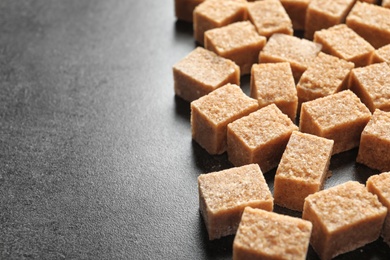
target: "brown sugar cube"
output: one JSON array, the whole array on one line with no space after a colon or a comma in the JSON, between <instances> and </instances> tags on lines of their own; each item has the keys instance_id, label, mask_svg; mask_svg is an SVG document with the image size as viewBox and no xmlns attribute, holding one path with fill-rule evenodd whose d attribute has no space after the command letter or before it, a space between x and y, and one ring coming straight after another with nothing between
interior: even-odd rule
<instances>
[{"instance_id":1,"label":"brown sugar cube","mask_svg":"<svg viewBox=\"0 0 390 260\"><path fill-rule=\"evenodd\" d=\"M286 208L298 211L303 211L304 200L307 196L316 192L322 189L326 175L327 175L334 141L309 134L302 133L294 131L291 136L288 143L276 172L274 184L274 199L275 203Z\"/></svg>"},{"instance_id":2,"label":"brown sugar cube","mask_svg":"<svg viewBox=\"0 0 390 260\"><path fill-rule=\"evenodd\" d=\"M255 62L257 64L259 53L266 43L266 38L258 34L253 24L248 21L241 21L243 22L238 22L222 27L209 30L205 32L205 48L218 54L219 56L227 58L233 61L240 67L241 75L248 74L250 73L251 67Z\"/></svg>"},{"instance_id":3,"label":"brown sugar cube","mask_svg":"<svg viewBox=\"0 0 390 260\"><path fill-rule=\"evenodd\" d=\"M228 158L235 166L239 166L251 163L257 163L264 173L276 167L278 164L292 132L298 129L287 115L283 114L275 104L271 104L233 122L228 124L227 139L228 149L227 147Z\"/></svg>"},{"instance_id":4,"label":"brown sugar cube","mask_svg":"<svg viewBox=\"0 0 390 260\"><path fill-rule=\"evenodd\" d=\"M233 260L246 259L297 259L305 260L307 255L312 227L311 222L298 218L266 211L259 209L254 209L247 206L244 211L238 230L233 243Z\"/></svg>"},{"instance_id":5,"label":"brown sugar cube","mask_svg":"<svg viewBox=\"0 0 390 260\"><path fill-rule=\"evenodd\" d=\"M287 62L289 62L293 73L295 82L298 82L300 78L303 73L321 50L321 44L316 43L309 41L305 39L301 39L297 37L284 34L273 34L269 39L262 51L260 53L259 59L259 63Z\"/></svg>"},{"instance_id":6,"label":"brown sugar cube","mask_svg":"<svg viewBox=\"0 0 390 260\"><path fill-rule=\"evenodd\" d=\"M301 132L313 134L322 137L334 140L334 145L333 154L335 154L349 150L359 145L361 133L371 117L371 113L368 109L353 92L349 90L345 90L338 93L314 100L306 102L302 104L299 124Z\"/></svg>"},{"instance_id":7,"label":"brown sugar cube","mask_svg":"<svg viewBox=\"0 0 390 260\"><path fill-rule=\"evenodd\" d=\"M390 171L390 112L385 112L380 110L376 110L373 114L371 119L367 125L362 133L361 138L358 154L356 161L365 165L371 168L376 169L382 171Z\"/></svg>"},{"instance_id":8,"label":"brown sugar cube","mask_svg":"<svg viewBox=\"0 0 390 260\"><path fill-rule=\"evenodd\" d=\"M191 103L191 118L192 138L210 154L220 154L226 151L227 145L226 139L227 133L227 124L258 109L258 104L256 100L249 97L236 85L228 84L192 102Z\"/></svg>"},{"instance_id":9,"label":"brown sugar cube","mask_svg":"<svg viewBox=\"0 0 390 260\"><path fill-rule=\"evenodd\" d=\"M273 211L273 200L272 195L261 171L258 165L252 164L243 166L206 174L202 174L198 177L199 199L200 211L206 226L210 240L217 239L223 236L235 234L245 207L249 206L254 208L258 208L269 211Z\"/></svg>"},{"instance_id":10,"label":"brown sugar cube","mask_svg":"<svg viewBox=\"0 0 390 260\"><path fill-rule=\"evenodd\" d=\"M193 13L193 21L194 37L196 41L202 45L204 45L204 33L208 30L225 26L238 21L242 21L247 19L247 2L244 0L207 0L202 3L198 5L195 9Z\"/></svg>"},{"instance_id":11,"label":"brown sugar cube","mask_svg":"<svg viewBox=\"0 0 390 260\"><path fill-rule=\"evenodd\" d=\"M382 0L382 6L386 8L390 8L390 0Z\"/></svg>"},{"instance_id":12,"label":"brown sugar cube","mask_svg":"<svg viewBox=\"0 0 390 260\"><path fill-rule=\"evenodd\" d=\"M380 203L377 197L368 191L364 185L354 181L347 182L325 190L309 195L305 200L302 218L310 221L313 225L312 233L310 243L321 259L330 259L338 255L354 250L378 239L388 210Z\"/></svg>"},{"instance_id":13,"label":"brown sugar cube","mask_svg":"<svg viewBox=\"0 0 390 260\"><path fill-rule=\"evenodd\" d=\"M357 0L311 0L308 6L306 14L305 23L305 32L304 36L308 39L312 39L315 32L322 29L326 29L344 22L347 15Z\"/></svg>"},{"instance_id":14,"label":"brown sugar cube","mask_svg":"<svg viewBox=\"0 0 390 260\"><path fill-rule=\"evenodd\" d=\"M365 67L360 68L356 68L351 71L350 83L350 88L362 101L370 110L373 113L376 109L380 109L384 111L390 111L390 67L386 62L373 64Z\"/></svg>"},{"instance_id":15,"label":"brown sugar cube","mask_svg":"<svg viewBox=\"0 0 390 260\"><path fill-rule=\"evenodd\" d=\"M376 63L385 62L390 65L390 44L389 44L375 50L373 54L371 59L371 63Z\"/></svg>"},{"instance_id":16,"label":"brown sugar cube","mask_svg":"<svg viewBox=\"0 0 390 260\"><path fill-rule=\"evenodd\" d=\"M258 1L248 4L248 18L255 26L260 35L262 35L268 38L275 33L281 33L289 35L293 34L292 24L291 20L279 0L264 0L262 1Z\"/></svg>"},{"instance_id":17,"label":"brown sugar cube","mask_svg":"<svg viewBox=\"0 0 390 260\"><path fill-rule=\"evenodd\" d=\"M273 103L284 113L288 115L293 122L296 116L298 100L297 93L291 69L290 64L286 62L279 63L273 63L253 64L250 83L250 96L258 100L260 109L261 108Z\"/></svg>"},{"instance_id":18,"label":"brown sugar cube","mask_svg":"<svg viewBox=\"0 0 390 260\"><path fill-rule=\"evenodd\" d=\"M193 12L196 6L203 2L205 0L175 0L175 16L176 16L178 20L180 20L188 22L192 22L193 20Z\"/></svg>"},{"instance_id":19,"label":"brown sugar cube","mask_svg":"<svg viewBox=\"0 0 390 260\"><path fill-rule=\"evenodd\" d=\"M301 77L297 85L297 92L299 103L300 105L304 102L327 96L339 92L348 88L348 83L350 71L354 68L354 63L346 61L337 57L320 52L308 68Z\"/></svg>"},{"instance_id":20,"label":"brown sugar cube","mask_svg":"<svg viewBox=\"0 0 390 260\"><path fill-rule=\"evenodd\" d=\"M377 175L373 175L369 177L366 183L366 186L369 192L370 192L377 195L379 200L388 210L388 211L382 231L381 235L383 238L384 242L386 242L389 246L390 244L390 172L384 172L382 173Z\"/></svg>"},{"instance_id":21,"label":"brown sugar cube","mask_svg":"<svg viewBox=\"0 0 390 260\"><path fill-rule=\"evenodd\" d=\"M280 0L280 1L285 9L290 18L292 22L293 28L295 30L304 30L305 22L305 18L307 10L307 8L311 0Z\"/></svg>"},{"instance_id":22,"label":"brown sugar cube","mask_svg":"<svg viewBox=\"0 0 390 260\"><path fill-rule=\"evenodd\" d=\"M340 58L354 63L356 67L360 67L365 66L369 64L371 56L374 51L374 47L365 40L355 32L344 24L340 24L332 27L315 32L314 37L314 42L322 44L322 51Z\"/></svg>"},{"instance_id":23,"label":"brown sugar cube","mask_svg":"<svg viewBox=\"0 0 390 260\"><path fill-rule=\"evenodd\" d=\"M390 10L387 8L372 4L368 4L363 2L357 2L349 14L346 20L346 24L375 48L379 48L390 43Z\"/></svg>"},{"instance_id":24,"label":"brown sugar cube","mask_svg":"<svg viewBox=\"0 0 390 260\"><path fill-rule=\"evenodd\" d=\"M174 88L175 94L180 97L189 102L195 100L228 83L240 85L240 68L232 61L219 56L213 52L200 47L198 47L180 61L173 66Z\"/></svg>"}]
</instances>

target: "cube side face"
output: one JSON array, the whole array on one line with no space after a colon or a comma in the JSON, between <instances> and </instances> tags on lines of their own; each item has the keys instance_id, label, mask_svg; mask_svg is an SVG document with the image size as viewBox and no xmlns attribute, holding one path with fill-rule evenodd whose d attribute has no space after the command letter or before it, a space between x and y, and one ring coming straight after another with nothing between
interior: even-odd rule
<instances>
[{"instance_id":1,"label":"cube side face","mask_svg":"<svg viewBox=\"0 0 390 260\"><path fill-rule=\"evenodd\" d=\"M323 132L321 131L320 127L314 119L311 112L309 110L309 106L305 103L303 103L301 107L299 125L299 130L304 133L312 134L318 136L323 136Z\"/></svg>"},{"instance_id":2,"label":"cube side face","mask_svg":"<svg viewBox=\"0 0 390 260\"><path fill-rule=\"evenodd\" d=\"M318 31L322 29L326 29L340 23L340 18L330 16L322 10L316 8L312 8L310 3L306 13L305 26L305 30L304 37L307 39L312 40L316 31Z\"/></svg>"},{"instance_id":3,"label":"cube side face","mask_svg":"<svg viewBox=\"0 0 390 260\"><path fill-rule=\"evenodd\" d=\"M305 26L305 19L309 2L309 0L299 1L291 1L281 0L281 2L292 22L293 28L295 30L304 30Z\"/></svg>"},{"instance_id":4,"label":"cube side face","mask_svg":"<svg viewBox=\"0 0 390 260\"><path fill-rule=\"evenodd\" d=\"M253 157L251 149L244 143L241 139L228 125L227 130L227 149L228 159L232 164L236 166L240 166L248 164L253 162Z\"/></svg>"},{"instance_id":5,"label":"cube side face","mask_svg":"<svg viewBox=\"0 0 390 260\"><path fill-rule=\"evenodd\" d=\"M349 84L349 88L359 97L364 104L368 107L372 114L375 110L375 107L373 101L370 96L370 95L367 90L362 84L362 83L356 73L356 69L352 70Z\"/></svg>"}]
</instances>

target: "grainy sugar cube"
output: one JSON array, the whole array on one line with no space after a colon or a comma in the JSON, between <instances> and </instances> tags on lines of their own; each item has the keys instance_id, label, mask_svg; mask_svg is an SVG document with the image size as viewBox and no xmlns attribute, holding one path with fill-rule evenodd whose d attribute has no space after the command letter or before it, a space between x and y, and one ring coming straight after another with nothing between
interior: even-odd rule
<instances>
[{"instance_id":1,"label":"grainy sugar cube","mask_svg":"<svg viewBox=\"0 0 390 260\"><path fill-rule=\"evenodd\" d=\"M308 196L305 200L303 214L302 218L310 221L313 225L312 234L310 243L321 259L330 259L340 254L348 252L363 246L378 239L387 213L387 208L380 203L377 196L367 191L365 186L355 181L349 181L344 183Z\"/></svg>"},{"instance_id":2,"label":"grainy sugar cube","mask_svg":"<svg viewBox=\"0 0 390 260\"><path fill-rule=\"evenodd\" d=\"M334 140L334 145L333 154L335 154L352 149L353 148L359 146L361 133L371 117L371 113L368 109L353 92L349 90L345 90L338 93L314 100L303 103L301 108L300 121L299 127L302 132L313 134L325 138Z\"/></svg>"},{"instance_id":3,"label":"grainy sugar cube","mask_svg":"<svg viewBox=\"0 0 390 260\"><path fill-rule=\"evenodd\" d=\"M376 63L385 62L390 65L390 44L389 44L377 49L376 49L372 56L371 63Z\"/></svg>"},{"instance_id":4,"label":"grainy sugar cube","mask_svg":"<svg viewBox=\"0 0 390 260\"><path fill-rule=\"evenodd\" d=\"M261 171L258 165L252 164L243 166L206 174L201 174L198 178L200 211L203 217L208 233L210 240L217 239L223 236L235 234L245 207L249 206L254 208L258 208L269 211L273 211L273 200L272 195Z\"/></svg>"},{"instance_id":5,"label":"grainy sugar cube","mask_svg":"<svg viewBox=\"0 0 390 260\"><path fill-rule=\"evenodd\" d=\"M288 143L276 172L274 184L274 199L276 204L294 210L299 211L303 211L304 200L307 196L316 192L322 189L329 167L334 141L320 137L295 131L291 135Z\"/></svg>"},{"instance_id":6,"label":"grainy sugar cube","mask_svg":"<svg viewBox=\"0 0 390 260\"><path fill-rule=\"evenodd\" d=\"M357 0L311 0L308 6L306 14L305 33L305 38L312 39L315 32L324 29L340 24L344 22L347 15Z\"/></svg>"},{"instance_id":7,"label":"grainy sugar cube","mask_svg":"<svg viewBox=\"0 0 390 260\"><path fill-rule=\"evenodd\" d=\"M252 68L250 84L250 96L258 100L260 109L261 108L273 103L284 113L288 115L294 122L297 113L298 97L290 64L287 62L281 62L279 63L270 63L254 64Z\"/></svg>"},{"instance_id":8,"label":"grainy sugar cube","mask_svg":"<svg viewBox=\"0 0 390 260\"><path fill-rule=\"evenodd\" d=\"M360 143L358 154L356 161L360 163L364 164L374 169L382 171L390 171L390 112L386 112L379 110L375 110L370 120L362 133Z\"/></svg>"},{"instance_id":9,"label":"grainy sugar cube","mask_svg":"<svg viewBox=\"0 0 390 260\"><path fill-rule=\"evenodd\" d=\"M256 100L249 97L244 93L238 85L228 84L213 91L207 95L191 102L191 120L192 138L205 149L209 154L220 154L226 151L227 145L227 124L258 109L258 104Z\"/></svg>"},{"instance_id":10,"label":"grainy sugar cube","mask_svg":"<svg viewBox=\"0 0 390 260\"><path fill-rule=\"evenodd\" d=\"M382 231L381 235L383 238L384 242L386 242L389 246L390 244L390 172L383 172L383 173L375 175L370 176L367 181L366 184L368 190L372 193L377 195L379 200L388 210L388 211Z\"/></svg>"},{"instance_id":11,"label":"grainy sugar cube","mask_svg":"<svg viewBox=\"0 0 390 260\"><path fill-rule=\"evenodd\" d=\"M228 83L240 85L240 68L232 61L219 56L213 52L200 47L198 47L180 61L173 66L174 88L175 94L185 100L190 102L199 98Z\"/></svg>"},{"instance_id":12,"label":"grainy sugar cube","mask_svg":"<svg viewBox=\"0 0 390 260\"><path fill-rule=\"evenodd\" d=\"M365 2L357 2L349 14L346 20L346 24L372 45L376 49L381 47L390 43L390 10L386 8L377 5L364 3Z\"/></svg>"},{"instance_id":13,"label":"grainy sugar cube","mask_svg":"<svg viewBox=\"0 0 390 260\"><path fill-rule=\"evenodd\" d=\"M384 111L390 111L390 67L386 62L373 64L365 67L360 68L356 68L352 70L350 80L350 88L362 101L370 110L373 113L376 109L380 109Z\"/></svg>"},{"instance_id":14,"label":"grainy sugar cube","mask_svg":"<svg viewBox=\"0 0 390 260\"><path fill-rule=\"evenodd\" d=\"M247 19L247 0L207 0L202 3L198 5L195 9L193 13L193 21L194 37L196 41L202 45L204 45L204 33L208 30L224 26L238 21L242 21Z\"/></svg>"},{"instance_id":15,"label":"grainy sugar cube","mask_svg":"<svg viewBox=\"0 0 390 260\"><path fill-rule=\"evenodd\" d=\"M293 35L292 23L290 18L279 0L265 0L261 1L256 1L252 3L248 3L248 18L255 26L260 35L262 35L268 38L275 33L281 33L289 35Z\"/></svg>"},{"instance_id":16,"label":"grainy sugar cube","mask_svg":"<svg viewBox=\"0 0 390 260\"><path fill-rule=\"evenodd\" d=\"M372 53L375 51L374 47L345 24L340 24L335 26L315 32L314 37L314 42L322 44L322 51L340 58L354 63L356 67L360 67L368 65L370 61Z\"/></svg>"},{"instance_id":17,"label":"grainy sugar cube","mask_svg":"<svg viewBox=\"0 0 390 260\"><path fill-rule=\"evenodd\" d=\"M311 0L280 0L280 1L285 9L290 18L292 22L293 28L295 30L304 30L305 24L305 20L307 9L308 6Z\"/></svg>"},{"instance_id":18,"label":"grainy sugar cube","mask_svg":"<svg viewBox=\"0 0 390 260\"><path fill-rule=\"evenodd\" d=\"M244 211L238 230L233 243L233 259L237 260L242 259L289 259L302 260L306 259L312 227L311 222L298 218L266 211L259 209L254 209L247 206Z\"/></svg>"},{"instance_id":19,"label":"grainy sugar cube","mask_svg":"<svg viewBox=\"0 0 390 260\"><path fill-rule=\"evenodd\" d=\"M203 2L205 0L175 0L175 17L176 15L177 19L182 20L188 22L192 22L193 20L193 12L196 6Z\"/></svg>"},{"instance_id":20,"label":"grainy sugar cube","mask_svg":"<svg viewBox=\"0 0 390 260\"><path fill-rule=\"evenodd\" d=\"M280 34L276 33L271 36L263 49L260 53L259 59L259 63L287 62L289 62L291 66L294 77L295 82L298 82L301 76L318 54L321 50L321 44L316 43L309 41L305 39L301 39L297 37L284 34Z\"/></svg>"},{"instance_id":21,"label":"grainy sugar cube","mask_svg":"<svg viewBox=\"0 0 390 260\"><path fill-rule=\"evenodd\" d=\"M241 75L249 74L251 70L251 66L258 61L259 53L266 43L266 38L258 34L253 24L248 21L241 21L243 22L238 22L222 27L209 30L205 32L205 48L218 54L219 56L227 58L233 61L240 67Z\"/></svg>"},{"instance_id":22,"label":"grainy sugar cube","mask_svg":"<svg viewBox=\"0 0 390 260\"><path fill-rule=\"evenodd\" d=\"M292 132L298 128L287 115L283 114L275 104L271 104L233 122L228 125L227 140L228 146L227 150L228 158L235 166L239 166L251 163L257 163L264 173L276 167L278 164Z\"/></svg>"},{"instance_id":23,"label":"grainy sugar cube","mask_svg":"<svg viewBox=\"0 0 390 260\"><path fill-rule=\"evenodd\" d=\"M320 52L301 77L297 85L297 92L299 103L300 104L304 102L327 96L339 92L348 88L348 83L350 72L354 67L354 63L346 61L337 57Z\"/></svg>"}]
</instances>

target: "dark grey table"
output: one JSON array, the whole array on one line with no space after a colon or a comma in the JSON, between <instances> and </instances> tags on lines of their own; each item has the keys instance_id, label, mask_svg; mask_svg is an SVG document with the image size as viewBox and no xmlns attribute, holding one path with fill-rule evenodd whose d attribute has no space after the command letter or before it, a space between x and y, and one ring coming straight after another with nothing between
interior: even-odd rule
<instances>
[{"instance_id":1,"label":"dark grey table","mask_svg":"<svg viewBox=\"0 0 390 260\"><path fill-rule=\"evenodd\" d=\"M189 104L173 95L172 65L185 56L196 46L192 38L191 24L177 22L174 16L173 1L148 0L138 1L79 0L53 1L1 0L0 5L0 254L0 259L231 259L233 236L210 242L198 210L197 178L199 174L231 167L224 155L212 157L191 140ZM327 187L352 179L364 182L373 171L354 162L357 151L353 150L332 158L333 177L327 181ZM389 259L390 249L380 240L339 258ZM243 77L242 88L248 93L249 77ZM272 188L274 171L265 175ZM276 211L294 215L298 214L276 207ZM318 259L310 248L308 259Z\"/></svg>"}]
</instances>

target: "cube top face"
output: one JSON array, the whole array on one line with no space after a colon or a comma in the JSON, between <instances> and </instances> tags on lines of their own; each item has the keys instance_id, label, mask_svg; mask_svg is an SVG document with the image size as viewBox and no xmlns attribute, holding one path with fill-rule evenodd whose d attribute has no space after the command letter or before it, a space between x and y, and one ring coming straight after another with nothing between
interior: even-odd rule
<instances>
[{"instance_id":1,"label":"cube top face","mask_svg":"<svg viewBox=\"0 0 390 260\"><path fill-rule=\"evenodd\" d=\"M305 200L305 208L310 207L319 220L319 221L326 229L330 233L334 232L352 225L356 224L369 218L386 215L387 210L379 201L376 195L369 192L364 185L354 181L349 181L340 185L309 195Z\"/></svg>"},{"instance_id":2,"label":"cube top face","mask_svg":"<svg viewBox=\"0 0 390 260\"><path fill-rule=\"evenodd\" d=\"M297 131L294 131L291 136L288 143L280 164L277 170L277 177L286 178L294 180L302 180L306 183L321 183L322 181L324 170L327 166L330 157L332 152L334 141L324 138L309 134L302 133Z\"/></svg>"},{"instance_id":3,"label":"cube top face","mask_svg":"<svg viewBox=\"0 0 390 260\"><path fill-rule=\"evenodd\" d=\"M210 89L210 91L214 90L217 87L223 82L231 75L237 74L240 75L239 71L239 67L232 61L221 57L214 53L201 47L198 47L180 61L173 66L173 70L179 72L192 78L198 82L200 82Z\"/></svg>"},{"instance_id":4,"label":"cube top face","mask_svg":"<svg viewBox=\"0 0 390 260\"><path fill-rule=\"evenodd\" d=\"M242 91L240 87L234 84L228 84L213 91L207 95L200 98L196 100L191 103L191 107L198 110L198 112L202 114L215 126L222 125L229 121L233 118L245 111L253 111L258 105L257 101L249 97Z\"/></svg>"},{"instance_id":5,"label":"cube top face","mask_svg":"<svg viewBox=\"0 0 390 260\"><path fill-rule=\"evenodd\" d=\"M390 66L390 44L388 44L376 50L375 53L382 62L387 62Z\"/></svg>"},{"instance_id":6,"label":"cube top face","mask_svg":"<svg viewBox=\"0 0 390 260\"><path fill-rule=\"evenodd\" d=\"M373 194L377 194L381 202L383 204L387 207L390 207L390 172L383 172L383 173L375 175L370 176L367 181L367 187L369 191L375 193ZM377 192L381 194L380 195L378 194L377 193Z\"/></svg>"},{"instance_id":7,"label":"cube top face","mask_svg":"<svg viewBox=\"0 0 390 260\"><path fill-rule=\"evenodd\" d=\"M235 15L236 13L246 9L247 4L245 0L207 0L202 3L196 7L194 11L194 15L199 15L207 18L208 19L213 21L218 24L222 24L229 18Z\"/></svg>"},{"instance_id":8,"label":"cube top face","mask_svg":"<svg viewBox=\"0 0 390 260\"><path fill-rule=\"evenodd\" d=\"M347 18L347 24L353 22L351 23L356 23L365 24L373 28L379 28L390 34L390 10L377 5L367 3L358 1L354 6L349 14Z\"/></svg>"},{"instance_id":9,"label":"cube top face","mask_svg":"<svg viewBox=\"0 0 390 260\"><path fill-rule=\"evenodd\" d=\"M340 24L334 26L327 29L323 29L315 32L314 37L314 41L330 47L333 51L335 56L349 61L353 59L358 56L362 56L366 54L369 54L375 50L374 47L365 40L355 32L344 24Z\"/></svg>"},{"instance_id":10,"label":"cube top face","mask_svg":"<svg viewBox=\"0 0 390 260\"><path fill-rule=\"evenodd\" d=\"M356 1L357 0L311 0L310 4L309 5L309 9L315 10L320 13L326 14L326 16L333 17L340 17L340 19L344 16L345 16L352 6Z\"/></svg>"},{"instance_id":11,"label":"cube top face","mask_svg":"<svg viewBox=\"0 0 390 260\"><path fill-rule=\"evenodd\" d=\"M222 213L227 210L239 207L249 206L252 202L252 204L264 201L273 201L272 195L261 171L257 164L252 164L239 167L237 167L217 172L199 175L198 180L199 190L203 197L208 210L214 214Z\"/></svg>"},{"instance_id":12,"label":"cube top face","mask_svg":"<svg viewBox=\"0 0 390 260\"><path fill-rule=\"evenodd\" d=\"M248 12L249 18L254 24L260 35L268 37L275 33L284 33L289 35L293 35L292 23L290 18L283 7L280 1L274 0L265 0L253 2L248 4Z\"/></svg>"},{"instance_id":13,"label":"cube top face","mask_svg":"<svg viewBox=\"0 0 390 260\"><path fill-rule=\"evenodd\" d=\"M259 209L253 209L246 206L234 241L233 248L234 251L238 250L247 252L251 255L255 255L264 259L306 259L307 249L308 249L312 226L311 222L298 218L266 211Z\"/></svg>"},{"instance_id":14,"label":"cube top face","mask_svg":"<svg viewBox=\"0 0 390 260\"><path fill-rule=\"evenodd\" d=\"M248 21L241 21L243 22L238 22L222 27L209 30L205 32L205 36L207 45L212 44L217 51L219 55L223 56L237 50L252 46L264 46L266 42L266 38L258 34L253 24Z\"/></svg>"},{"instance_id":15,"label":"cube top face","mask_svg":"<svg viewBox=\"0 0 390 260\"><path fill-rule=\"evenodd\" d=\"M390 143L390 112L385 112L377 109L373 114L370 121L368 123L364 129L362 135L369 135L374 136L380 139L389 143Z\"/></svg>"},{"instance_id":16,"label":"cube top face","mask_svg":"<svg viewBox=\"0 0 390 260\"><path fill-rule=\"evenodd\" d=\"M271 141L276 140L282 136L289 134L293 131L298 129L298 128L287 115L283 114L275 104L271 104L235 121L232 123L228 124L228 128L237 135L240 140L248 147L255 149Z\"/></svg>"},{"instance_id":17,"label":"cube top face","mask_svg":"<svg viewBox=\"0 0 390 260\"><path fill-rule=\"evenodd\" d=\"M312 42L305 39L301 39L297 37L284 34L279 34L277 33L272 35L261 52L260 59L261 63L261 55L272 57L277 60L289 62L289 63L304 69L306 69L319 53L323 45L316 43Z\"/></svg>"},{"instance_id":18,"label":"cube top face","mask_svg":"<svg viewBox=\"0 0 390 260\"><path fill-rule=\"evenodd\" d=\"M316 98L321 97L327 96L335 93L339 90L344 80L346 79L350 72L354 67L354 63L346 61L337 57L320 52L313 62L303 74L300 80L297 85L297 89L302 91L311 92L305 94L307 100L312 100Z\"/></svg>"},{"instance_id":19,"label":"cube top face","mask_svg":"<svg viewBox=\"0 0 390 260\"><path fill-rule=\"evenodd\" d=\"M351 90L345 90L332 95L306 102L302 104L302 111L304 110L311 116L313 121L323 130L332 129L335 127L359 120L365 119L368 121L371 116L371 114L369 110Z\"/></svg>"}]
</instances>

